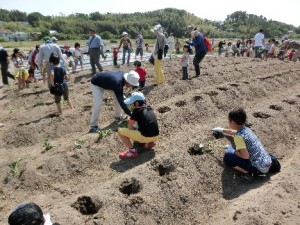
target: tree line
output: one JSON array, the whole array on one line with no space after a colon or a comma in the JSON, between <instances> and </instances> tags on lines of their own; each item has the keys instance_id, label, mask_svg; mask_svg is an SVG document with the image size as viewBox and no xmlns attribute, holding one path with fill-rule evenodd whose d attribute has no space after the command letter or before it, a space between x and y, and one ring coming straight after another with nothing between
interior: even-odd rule
<instances>
[{"instance_id":1,"label":"tree line","mask_svg":"<svg viewBox=\"0 0 300 225\"><path fill-rule=\"evenodd\" d=\"M165 32L169 33L172 32L175 37L181 38L185 37L186 27L190 24L195 24L201 32L212 38L245 38L252 37L257 33L259 29L263 28L267 37L281 37L286 34L292 34L293 36L300 37L300 25L299 27L268 19L264 17L246 13L242 11L238 11L231 14L223 21L212 21L200 18L184 10L169 8L165 9L158 10L142 13L108 13L102 14L98 12L94 12L89 14L80 13L76 13L68 15L61 14L57 16L45 16L38 12L28 13L22 12L18 10L10 10L0 9L0 29L9 29L13 31L34 32L42 32L42 36L49 35L49 30L55 30L59 33L58 38L62 40L71 39L86 39L89 27L93 27L102 38L107 39L119 39L121 33L124 31L128 32L131 37L135 37L136 33L141 33L146 38L155 38L150 30L155 24L160 23L164 28ZM18 23L19 22L28 22L29 26Z\"/></svg>"}]
</instances>

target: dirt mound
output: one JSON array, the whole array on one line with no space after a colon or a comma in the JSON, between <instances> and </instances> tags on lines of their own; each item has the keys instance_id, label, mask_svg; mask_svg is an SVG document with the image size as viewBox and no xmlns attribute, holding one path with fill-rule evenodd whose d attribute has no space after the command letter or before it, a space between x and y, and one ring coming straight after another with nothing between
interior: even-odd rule
<instances>
[{"instance_id":1,"label":"dirt mound","mask_svg":"<svg viewBox=\"0 0 300 225\"><path fill-rule=\"evenodd\" d=\"M261 61L244 58L220 58L206 57L201 65L201 75L198 79L194 77L193 65L189 67L190 80L180 80L181 74L177 61L166 60L164 66L167 83L154 87L154 73L152 65L146 64L148 72L148 86L143 91L157 115L161 133L158 143L152 150L140 150L138 158L126 160L117 159L119 151L124 150L115 132L119 124L113 123L113 102L111 96L106 92L101 113L100 124L101 128L109 130L105 135L87 134L93 101L89 84L90 74L75 74L70 83L70 98L74 101L75 110L69 110L63 105L63 116L55 116L55 104L46 87L39 83L19 93L11 89L1 90L1 118L5 125L0 131L0 167L3 172L0 178L4 181L0 188L0 223L5 224L12 209L21 202L34 201L41 205L44 211L49 211L54 221L63 224L225 224L296 224L299 219L299 186L298 182L299 164L295 159L299 158L300 108L300 63L273 60ZM237 106L245 107L248 115L248 123L261 140L266 149L278 157L284 166L279 174L260 177L250 184L240 180L236 173L225 167L222 161L225 140L216 140L211 134L211 128L215 126L227 126L227 115L229 110ZM14 173L10 165L18 159L22 159L14 168ZM120 66L124 70L133 69L126 66ZM112 66L106 70L115 70Z\"/></svg>"}]
</instances>

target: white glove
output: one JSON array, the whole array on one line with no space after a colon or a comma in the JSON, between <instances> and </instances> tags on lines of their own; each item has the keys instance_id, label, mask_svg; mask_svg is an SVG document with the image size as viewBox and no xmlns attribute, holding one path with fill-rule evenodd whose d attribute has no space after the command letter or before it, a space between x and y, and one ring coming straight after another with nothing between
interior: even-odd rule
<instances>
[{"instance_id":1,"label":"white glove","mask_svg":"<svg viewBox=\"0 0 300 225\"><path fill-rule=\"evenodd\" d=\"M224 128L218 127L216 127L211 130L214 132L223 133Z\"/></svg>"}]
</instances>

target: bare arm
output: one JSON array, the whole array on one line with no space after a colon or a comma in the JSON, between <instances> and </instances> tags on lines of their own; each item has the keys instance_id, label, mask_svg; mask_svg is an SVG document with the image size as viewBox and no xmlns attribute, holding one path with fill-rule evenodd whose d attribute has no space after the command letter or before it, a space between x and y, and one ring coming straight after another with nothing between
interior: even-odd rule
<instances>
[{"instance_id":1,"label":"bare arm","mask_svg":"<svg viewBox=\"0 0 300 225\"><path fill-rule=\"evenodd\" d=\"M239 157L243 159L249 159L249 153L247 149L243 149L235 151L235 154Z\"/></svg>"},{"instance_id":2,"label":"bare arm","mask_svg":"<svg viewBox=\"0 0 300 225\"><path fill-rule=\"evenodd\" d=\"M231 136L236 134L237 131L236 130L228 129L224 129L223 132L224 134L231 135Z\"/></svg>"},{"instance_id":3,"label":"bare arm","mask_svg":"<svg viewBox=\"0 0 300 225\"><path fill-rule=\"evenodd\" d=\"M129 120L128 123L128 129L131 130L135 130L134 125L133 127L134 123L132 120Z\"/></svg>"},{"instance_id":4,"label":"bare arm","mask_svg":"<svg viewBox=\"0 0 300 225\"><path fill-rule=\"evenodd\" d=\"M119 50L123 42L123 37L120 41L120 43L118 49Z\"/></svg>"},{"instance_id":5,"label":"bare arm","mask_svg":"<svg viewBox=\"0 0 300 225\"><path fill-rule=\"evenodd\" d=\"M53 71L51 71L50 76L50 80L51 86L55 86L54 83L54 76Z\"/></svg>"}]
</instances>

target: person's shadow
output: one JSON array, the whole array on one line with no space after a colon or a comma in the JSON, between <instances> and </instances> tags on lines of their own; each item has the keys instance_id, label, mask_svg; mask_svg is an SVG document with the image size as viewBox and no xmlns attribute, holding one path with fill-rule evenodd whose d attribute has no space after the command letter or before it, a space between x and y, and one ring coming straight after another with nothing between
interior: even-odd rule
<instances>
[{"instance_id":1,"label":"person's shadow","mask_svg":"<svg viewBox=\"0 0 300 225\"><path fill-rule=\"evenodd\" d=\"M235 171L231 168L224 166L221 179L222 186L222 190L223 198L227 200L231 200L238 197L252 189L258 188L259 187L270 180L270 177L274 174L268 173L265 175L258 176L253 178L254 179L250 181L246 181L240 178L239 173Z\"/></svg>"},{"instance_id":2,"label":"person's shadow","mask_svg":"<svg viewBox=\"0 0 300 225\"><path fill-rule=\"evenodd\" d=\"M137 166L145 163L149 161L155 157L155 151L152 149L147 150L143 148L141 144L137 143L134 143L135 148L137 149L139 154L138 157L130 159L120 159L120 160L116 162L112 162L109 167L119 172L124 172Z\"/></svg>"}]
</instances>

